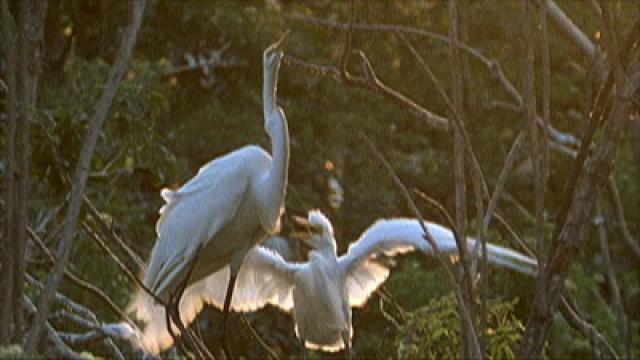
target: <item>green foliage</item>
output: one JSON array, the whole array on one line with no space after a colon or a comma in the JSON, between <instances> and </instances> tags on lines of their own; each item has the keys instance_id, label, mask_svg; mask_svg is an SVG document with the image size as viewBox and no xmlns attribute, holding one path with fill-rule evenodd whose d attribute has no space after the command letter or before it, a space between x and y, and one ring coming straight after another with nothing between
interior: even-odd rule
<instances>
[{"instance_id":1,"label":"green foliage","mask_svg":"<svg viewBox=\"0 0 640 360\"><path fill-rule=\"evenodd\" d=\"M460 330L460 319L458 313L458 306L453 293L429 301L427 305L407 314L407 322L400 327L397 336L397 357L411 359L454 359L459 358ZM524 329L523 324L512 313L517 300L511 301L491 301L489 305L489 321L487 331L489 358L494 359L515 359L514 347L518 342Z\"/></svg>"},{"instance_id":2,"label":"green foliage","mask_svg":"<svg viewBox=\"0 0 640 360\"><path fill-rule=\"evenodd\" d=\"M13 360L32 359L32 356L27 356L24 352L21 346L17 344L13 344L5 347L0 347L0 359Z\"/></svg>"}]
</instances>

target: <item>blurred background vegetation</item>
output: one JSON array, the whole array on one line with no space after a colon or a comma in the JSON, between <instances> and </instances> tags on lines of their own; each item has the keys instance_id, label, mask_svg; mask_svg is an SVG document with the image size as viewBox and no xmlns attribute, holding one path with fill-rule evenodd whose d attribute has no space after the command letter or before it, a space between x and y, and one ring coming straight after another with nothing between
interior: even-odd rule
<instances>
[{"instance_id":1,"label":"blurred background vegetation","mask_svg":"<svg viewBox=\"0 0 640 360\"><path fill-rule=\"evenodd\" d=\"M87 192L106 223L146 260L155 239L154 226L161 203L160 188L179 186L209 160L244 144L257 143L268 149L261 108L262 50L287 29L292 30L285 52L318 64L337 64L344 42L344 32L296 20L295 16L311 16L343 22L349 21L349 2L265 0L234 2L152 0L148 5L136 49L100 137ZM452 136L432 130L412 114L370 92L347 87L334 80L285 64L280 72L279 102L288 117L292 151L286 209L287 215L303 215L311 208L321 208L334 223L341 252L376 218L412 215L394 184L358 134L365 133L380 148L409 188L420 188L453 210ZM30 207L34 228L51 246L63 217L70 170L75 166L84 131L106 79L122 33L130 18L128 1L60 0L50 2L46 33L46 64L40 92L37 122L33 126L33 188ZM437 263L410 256L402 258L384 289L392 298L374 295L366 308L354 310L354 349L357 357L455 358L458 353L458 326L455 302ZM471 140L492 190L512 141L527 124L522 114L494 104L509 99L484 66L470 59L470 78L466 84ZM521 6L518 1L464 1L470 44L497 61L518 88L522 79ZM354 32L354 47L365 50L381 80L438 114L447 115L446 106L397 36L390 33ZM552 124L561 131L578 134L583 124L591 64L551 26ZM534 293L534 281L518 274L493 272L490 283L491 321L491 355L496 358L512 358ZM594 230L571 274L574 293L588 320L601 330L621 354L624 346L603 271L597 234ZM361 22L403 24L447 35L448 13L446 0L360 2L356 19ZM125 307L135 288L85 232L79 232L73 251L71 269L109 294L120 306ZM533 179L528 161L521 162L506 186L513 200L498 203L502 212L529 244L534 244ZM628 258L616 231L610 231L611 249L624 301L633 320L635 354L640 353L639 312L640 271ZM623 141L615 173L631 233L640 235L640 168L635 165L629 142ZM273 308L246 317L258 333L279 354L298 354L291 318ZM551 358L580 358L593 356L589 343L558 318L545 353ZM553 224L572 159L552 150L546 217ZM449 45L417 37L411 39L448 91L450 82ZM231 345L237 355L255 357L267 356L237 314L231 317ZM598 20L590 7L576 1L557 2L592 39L597 42ZM103 321L117 321L113 314L91 295L65 283L62 292L93 309ZM626 29L640 10L631 0L614 2L620 29ZM217 311L208 310L200 318L206 340L216 328ZM342 204L331 207L329 181L337 182L344 191ZM199 59L217 58L211 66L184 70ZM497 230L490 230L490 241L510 245ZM429 207L420 208L427 219L441 221ZM285 217L284 236L291 229ZM471 233L478 227L470 216ZM92 353L104 354L98 345ZM311 358L332 356L314 353ZM46 266L36 275L46 275ZM475 210L469 200L469 214Z\"/></svg>"}]
</instances>

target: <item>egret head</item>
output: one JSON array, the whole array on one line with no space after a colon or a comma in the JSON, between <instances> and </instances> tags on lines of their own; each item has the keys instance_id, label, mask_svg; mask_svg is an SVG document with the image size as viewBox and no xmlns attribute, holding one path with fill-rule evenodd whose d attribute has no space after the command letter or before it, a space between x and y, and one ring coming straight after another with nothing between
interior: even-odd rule
<instances>
[{"instance_id":1,"label":"egret head","mask_svg":"<svg viewBox=\"0 0 640 360\"><path fill-rule=\"evenodd\" d=\"M278 74L281 61L284 55L282 45L289 32L287 31L282 35L280 39L268 47L263 54L263 69L264 75L263 94L265 121L265 129L270 136L277 133L277 126L280 122L282 114L273 115L277 112L276 99Z\"/></svg>"},{"instance_id":2,"label":"egret head","mask_svg":"<svg viewBox=\"0 0 640 360\"><path fill-rule=\"evenodd\" d=\"M314 250L320 250L329 249L335 252L337 247L336 244L332 225L328 218L319 210L310 210L307 219L296 217L293 219L299 224L305 227L307 233L300 236L300 239L308 245Z\"/></svg>"},{"instance_id":3,"label":"egret head","mask_svg":"<svg viewBox=\"0 0 640 360\"><path fill-rule=\"evenodd\" d=\"M266 73L272 74L277 77L278 72L281 61L284 54L282 48L284 41L289 33L289 31L287 31L274 43L265 50L263 54L263 66Z\"/></svg>"}]
</instances>

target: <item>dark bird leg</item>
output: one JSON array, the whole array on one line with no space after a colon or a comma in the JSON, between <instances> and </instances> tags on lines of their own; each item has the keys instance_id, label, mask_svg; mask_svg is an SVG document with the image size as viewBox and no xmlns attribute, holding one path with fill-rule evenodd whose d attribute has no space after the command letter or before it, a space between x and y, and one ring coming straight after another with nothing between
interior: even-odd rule
<instances>
[{"instance_id":1,"label":"dark bird leg","mask_svg":"<svg viewBox=\"0 0 640 360\"><path fill-rule=\"evenodd\" d=\"M169 333L172 338L174 343L186 357L188 352L188 351L179 337L178 337L173 328L172 322L176 323L174 322L172 313L173 311L173 306L172 304L173 300L173 296L170 296L169 302L165 306L166 325Z\"/></svg>"},{"instance_id":2,"label":"dark bird leg","mask_svg":"<svg viewBox=\"0 0 640 360\"><path fill-rule=\"evenodd\" d=\"M179 308L180 302L188 283L197 262L200 248L197 248L195 257L192 260L188 272L178 288L176 293L172 295L167 307L167 312L174 322L185 339L200 359L213 359L213 357L201 340L189 329L185 326L181 319ZM168 325L168 329L175 342L176 338L172 328Z\"/></svg>"},{"instance_id":3,"label":"dark bird leg","mask_svg":"<svg viewBox=\"0 0 640 360\"><path fill-rule=\"evenodd\" d=\"M346 358L350 360L353 358L351 346L350 335L350 331L344 331L343 333L342 331L342 336L343 342L345 346L345 352Z\"/></svg>"},{"instance_id":4,"label":"dark bird leg","mask_svg":"<svg viewBox=\"0 0 640 360\"><path fill-rule=\"evenodd\" d=\"M231 302L236 280L236 275L232 274L230 277L225 297L225 300L223 310L223 316L221 328L221 339L225 356L229 359L233 358L231 351L226 339L226 324L228 316L230 309Z\"/></svg>"},{"instance_id":5,"label":"dark bird leg","mask_svg":"<svg viewBox=\"0 0 640 360\"><path fill-rule=\"evenodd\" d=\"M299 340L299 344L301 353L301 358L302 360L306 360L306 350L305 346L306 342L304 339L300 338Z\"/></svg>"}]
</instances>

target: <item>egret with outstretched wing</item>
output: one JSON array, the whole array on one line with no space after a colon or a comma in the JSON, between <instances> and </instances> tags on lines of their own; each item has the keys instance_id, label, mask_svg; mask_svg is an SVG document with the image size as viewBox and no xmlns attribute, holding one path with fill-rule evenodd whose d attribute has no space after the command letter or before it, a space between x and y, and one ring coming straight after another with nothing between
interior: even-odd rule
<instances>
[{"instance_id":1,"label":"egret with outstretched wing","mask_svg":"<svg viewBox=\"0 0 640 360\"><path fill-rule=\"evenodd\" d=\"M312 249L307 262L297 263L284 261L279 254L260 246L253 248L246 257L237 278L237 284L231 306L234 311L254 311L266 305L271 304L293 313L296 334L305 348L334 352L346 348L349 352L353 332L351 320L351 307L364 306L370 295L385 281L389 274L389 268L375 258L381 255L391 256L415 250L428 254L433 254L432 248L425 239L422 228L417 220L404 218L378 220L365 231L343 256L338 257L336 244L331 223L320 211L310 211L308 218L308 223L313 235L307 240ZM229 278L229 269L225 268L195 284L186 290L180 309L187 322L192 321L206 302L221 309L225 285ZM488 259L491 264L505 267L528 274L535 274L537 261L515 251L495 245L487 244ZM458 250L452 231L435 223L425 222L440 251L445 254L456 254ZM147 341L171 341L162 322L161 313L157 307L155 319L156 326L146 328L143 338ZM469 239L467 243L471 250L475 245L475 240Z\"/></svg>"}]
</instances>

